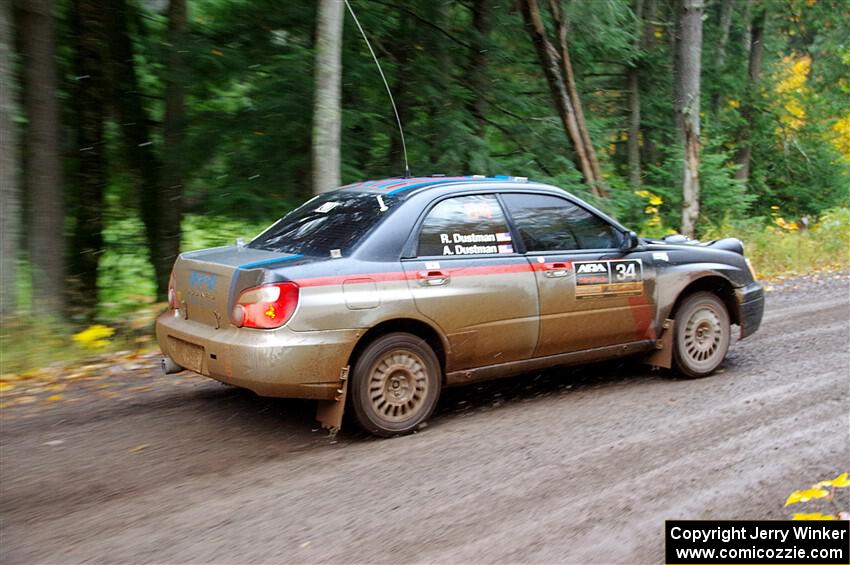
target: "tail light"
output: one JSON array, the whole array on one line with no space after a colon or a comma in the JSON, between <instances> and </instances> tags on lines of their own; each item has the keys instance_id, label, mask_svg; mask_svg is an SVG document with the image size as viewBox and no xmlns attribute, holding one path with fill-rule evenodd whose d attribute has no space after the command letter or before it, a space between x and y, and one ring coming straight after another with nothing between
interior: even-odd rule
<instances>
[{"instance_id":1,"label":"tail light","mask_svg":"<svg viewBox=\"0 0 850 565\"><path fill-rule=\"evenodd\" d=\"M294 312L297 306L299 298L299 287L294 283L286 282L264 285L248 289L241 293L233 310L232 321L238 327L248 327L266 329L278 328L287 322Z\"/></svg>"},{"instance_id":2,"label":"tail light","mask_svg":"<svg viewBox=\"0 0 850 565\"><path fill-rule=\"evenodd\" d=\"M167 294L168 300L168 305L171 310L177 310L179 306L176 295L176 279L173 270L170 275Z\"/></svg>"}]
</instances>

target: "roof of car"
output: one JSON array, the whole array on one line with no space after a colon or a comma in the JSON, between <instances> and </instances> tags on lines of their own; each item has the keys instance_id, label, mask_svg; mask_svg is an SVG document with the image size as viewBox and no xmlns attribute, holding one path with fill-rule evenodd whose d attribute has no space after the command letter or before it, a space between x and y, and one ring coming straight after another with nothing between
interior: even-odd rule
<instances>
[{"instance_id":1,"label":"roof of car","mask_svg":"<svg viewBox=\"0 0 850 565\"><path fill-rule=\"evenodd\" d=\"M482 175L454 176L435 176L424 177L399 177L376 180L362 181L344 186L339 190L346 190L403 196L409 194L414 190L440 186L461 184L459 185L493 183L508 183L529 184L528 178L500 175L489 177Z\"/></svg>"}]
</instances>

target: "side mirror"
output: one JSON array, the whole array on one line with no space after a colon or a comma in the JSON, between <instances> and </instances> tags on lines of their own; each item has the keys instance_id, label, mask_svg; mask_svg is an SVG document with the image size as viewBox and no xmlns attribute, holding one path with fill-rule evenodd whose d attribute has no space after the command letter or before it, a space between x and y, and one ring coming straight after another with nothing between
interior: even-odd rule
<instances>
[{"instance_id":1,"label":"side mirror","mask_svg":"<svg viewBox=\"0 0 850 565\"><path fill-rule=\"evenodd\" d=\"M620 247L620 251L625 252L630 251L636 248L640 245L640 241L637 235L633 230L628 232L624 233L624 239Z\"/></svg>"}]
</instances>

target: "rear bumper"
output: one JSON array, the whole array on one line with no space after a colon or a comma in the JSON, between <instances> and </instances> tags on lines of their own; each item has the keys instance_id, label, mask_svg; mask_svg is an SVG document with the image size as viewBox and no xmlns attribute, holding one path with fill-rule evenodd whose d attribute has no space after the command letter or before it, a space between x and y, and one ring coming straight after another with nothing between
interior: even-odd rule
<instances>
[{"instance_id":1,"label":"rear bumper","mask_svg":"<svg viewBox=\"0 0 850 565\"><path fill-rule=\"evenodd\" d=\"M764 294L764 289L759 283L755 281L742 288L736 289L736 297L739 311L740 331L740 338L743 339L751 335L757 331L760 325L763 316L765 299Z\"/></svg>"},{"instance_id":2,"label":"rear bumper","mask_svg":"<svg viewBox=\"0 0 850 565\"><path fill-rule=\"evenodd\" d=\"M285 327L277 330L257 330L229 327L218 329L165 312L156 322L157 339L163 353L185 368L226 383L252 390L261 396L325 399L333 399L339 384L340 371L347 365L350 354L362 332L358 330L331 330L296 332Z\"/></svg>"}]
</instances>

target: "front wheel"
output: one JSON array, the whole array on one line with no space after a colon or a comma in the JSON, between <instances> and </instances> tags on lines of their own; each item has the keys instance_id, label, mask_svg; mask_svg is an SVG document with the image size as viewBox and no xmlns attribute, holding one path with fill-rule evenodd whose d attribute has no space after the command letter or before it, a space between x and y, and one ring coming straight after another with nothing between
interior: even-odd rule
<instances>
[{"instance_id":1,"label":"front wheel","mask_svg":"<svg viewBox=\"0 0 850 565\"><path fill-rule=\"evenodd\" d=\"M697 378L707 376L714 372L726 356L730 341L730 319L729 314L722 300L714 294L706 292L697 292L687 297L680 306L675 317L675 342L673 358L674 368L686 377Z\"/></svg>"},{"instance_id":2,"label":"front wheel","mask_svg":"<svg viewBox=\"0 0 850 565\"><path fill-rule=\"evenodd\" d=\"M373 434L386 437L407 433L414 430L432 414L439 396L441 383L441 373L439 361L430 346L419 337L406 333L391 333L378 338L367 346L355 364L351 383L351 402L355 418L361 427Z\"/></svg>"}]
</instances>

